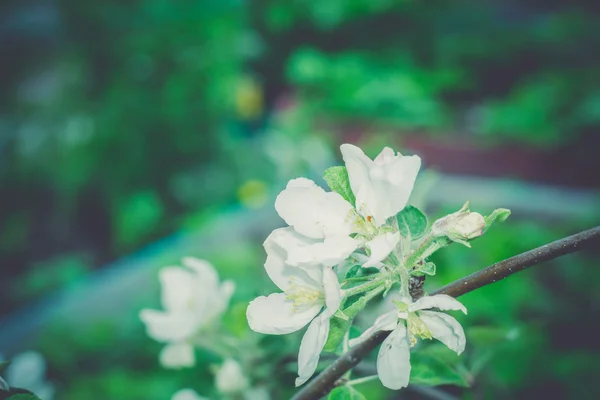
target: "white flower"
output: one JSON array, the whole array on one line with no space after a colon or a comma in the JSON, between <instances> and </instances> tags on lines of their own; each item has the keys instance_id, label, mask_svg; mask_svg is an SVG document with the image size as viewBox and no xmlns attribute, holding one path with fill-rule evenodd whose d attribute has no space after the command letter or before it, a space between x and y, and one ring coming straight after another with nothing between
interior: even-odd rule
<instances>
[{"instance_id":1,"label":"white flower","mask_svg":"<svg viewBox=\"0 0 600 400\"><path fill-rule=\"evenodd\" d=\"M145 309L140 312L140 317L146 326L147 334L152 338L158 341L167 343L160 355L160 361L163 366L169 368L177 368L194 366L195 360L193 346L190 342L200 330L210 326L227 308L235 287L232 281L219 282L219 278L213 266L206 261L188 257L182 261L185 268L174 266L163 268L159 274L162 292L161 298L164 311Z\"/></svg>"},{"instance_id":2,"label":"white flower","mask_svg":"<svg viewBox=\"0 0 600 400\"><path fill-rule=\"evenodd\" d=\"M235 394L246 390L249 386L249 382L238 362L232 359L226 359L217 372L216 377L216 386L219 392L223 394Z\"/></svg>"},{"instance_id":3,"label":"white flower","mask_svg":"<svg viewBox=\"0 0 600 400\"><path fill-rule=\"evenodd\" d=\"M469 202L466 202L460 210L452 214L446 216L435 221L432 227L432 235L437 236L446 236L452 240L466 245L470 247L467 241L482 235L486 224L484 217L480 214L469 210Z\"/></svg>"},{"instance_id":4,"label":"white flower","mask_svg":"<svg viewBox=\"0 0 600 400\"><path fill-rule=\"evenodd\" d=\"M353 145L343 144L340 148L347 168L350 184L356 199L356 209L367 221L373 219L375 227L379 227L385 223L388 218L394 216L404 208L408 202L417 175L421 164L419 156L403 156L399 153L395 153L391 148L385 147L374 160L369 159L362 150Z\"/></svg>"},{"instance_id":5,"label":"white flower","mask_svg":"<svg viewBox=\"0 0 600 400\"><path fill-rule=\"evenodd\" d=\"M182 389L177 392L172 396L171 400L208 400L208 398L198 395L193 389L185 388L187 389Z\"/></svg>"},{"instance_id":6,"label":"white flower","mask_svg":"<svg viewBox=\"0 0 600 400\"><path fill-rule=\"evenodd\" d=\"M291 180L275 201L275 207L280 216L299 234L296 241L287 241L286 248L291 257L286 261L293 265L317 263L332 266L339 264L358 248L364 245L371 251L371 256L366 267L377 265L388 256L400 240L400 236L392 233L389 227L379 230L389 217L393 216L406 206L420 166L420 158L416 156L407 157L396 155L390 148L385 148L373 162L359 149L353 145L343 144L341 149L346 165L351 186L357 200L355 205L348 203L340 194L333 192L326 192L309 179L301 178ZM355 238L349 238L350 234L357 234Z\"/></svg>"},{"instance_id":7,"label":"white flower","mask_svg":"<svg viewBox=\"0 0 600 400\"><path fill-rule=\"evenodd\" d=\"M424 311L425 309L436 308L442 310L461 310L466 314L467 310L462 304L452 297L445 295L424 296L414 303L407 299L400 301L394 301L398 308L381 316L375 321L373 326L368 329L359 337L350 341L350 347L363 341L377 331L384 330L392 331L382 344L378 353L377 368L379 377L383 385L391 389L400 389L408 385L410 374L410 348L416 344L416 338L429 339L435 338L460 355L464 351L466 340L463 328L454 318L444 313L433 311Z\"/></svg>"},{"instance_id":8,"label":"white flower","mask_svg":"<svg viewBox=\"0 0 600 400\"><path fill-rule=\"evenodd\" d=\"M35 351L26 351L15 356L5 370L5 377L7 386L29 390L36 395L42 400L52 400L54 397L55 388L45 380L46 368L46 363L42 355ZM3 359L0 355L0 361ZM0 381L0 389L2 388Z\"/></svg>"},{"instance_id":9,"label":"white flower","mask_svg":"<svg viewBox=\"0 0 600 400\"><path fill-rule=\"evenodd\" d=\"M283 292L259 297L250 303L247 310L247 317L250 328L257 332L267 334L287 334L298 330L310 323L300 345L296 386L300 385L310 378L316 369L320 354L325 344L329 330L330 318L339 308L342 296L340 286L336 275L330 267L315 266L302 268L290 265L285 262L287 258L287 251L275 241L268 238L265 243L267 257L265 268L270 278ZM278 234L278 229L270 237ZM324 307L324 312L317 316Z\"/></svg>"}]
</instances>

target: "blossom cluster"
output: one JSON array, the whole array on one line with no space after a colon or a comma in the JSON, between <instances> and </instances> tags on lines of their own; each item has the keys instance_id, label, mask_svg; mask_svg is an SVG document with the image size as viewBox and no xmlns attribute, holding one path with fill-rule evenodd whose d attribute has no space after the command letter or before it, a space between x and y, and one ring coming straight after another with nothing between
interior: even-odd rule
<instances>
[{"instance_id":1,"label":"blossom cluster","mask_svg":"<svg viewBox=\"0 0 600 400\"><path fill-rule=\"evenodd\" d=\"M380 381L388 388L399 389L408 385L410 373L410 351L418 339L437 339L459 354L464 350L466 341L463 329L453 317L439 311L460 310L466 313L466 308L452 297L441 295L413 298L409 285L410 276L435 273L435 267L425 259L438 249L454 241L469 246L469 241L481 235L495 219L506 218L508 210L499 210L487 218L468 209L468 203L459 211L436 221L428 228L424 214L408 203L421 163L419 156L405 156L385 147L373 161L354 145L343 144L340 149L346 166L327 169L324 178L333 191L327 192L311 180L304 178L291 179L275 201L276 211L288 226L274 230L263 243L267 256L264 266L267 274L281 292L259 297L252 301L247 308L247 317L250 328L258 333L279 335L295 332L308 325L299 347L297 386L302 385L315 373L322 350L340 343L335 339L347 336L352 320L368 301L382 294L386 295L397 284L399 289L400 300L394 302L393 309L383 314L359 337L349 341L351 347L379 330L393 331L382 344L378 357L377 368ZM334 317L346 324L331 324ZM356 278L357 270L363 270L362 279ZM354 265L349 272L343 269L349 264Z\"/></svg>"}]
</instances>

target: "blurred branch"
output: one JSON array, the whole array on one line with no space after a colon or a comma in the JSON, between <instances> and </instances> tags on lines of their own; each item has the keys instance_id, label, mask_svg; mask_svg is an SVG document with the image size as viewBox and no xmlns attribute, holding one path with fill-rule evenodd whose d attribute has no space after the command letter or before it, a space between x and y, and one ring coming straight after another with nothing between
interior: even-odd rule
<instances>
[{"instance_id":1,"label":"blurred branch","mask_svg":"<svg viewBox=\"0 0 600 400\"><path fill-rule=\"evenodd\" d=\"M505 278L515 273L545 261L551 260L560 256L577 251L590 244L600 239L600 226L563 238L529 251L499 262L447 285L431 293L430 295L445 294L455 297L462 295ZM341 356L299 391L291 400L315 400L324 396L335 387L335 382L356 365L382 342L389 335L390 331L379 331Z\"/></svg>"}]
</instances>

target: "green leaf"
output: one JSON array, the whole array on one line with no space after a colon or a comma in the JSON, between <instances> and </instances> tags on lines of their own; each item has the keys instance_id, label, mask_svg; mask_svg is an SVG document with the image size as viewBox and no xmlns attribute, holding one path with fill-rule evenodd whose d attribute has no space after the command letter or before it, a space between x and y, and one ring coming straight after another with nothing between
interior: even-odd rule
<instances>
[{"instance_id":1,"label":"green leaf","mask_svg":"<svg viewBox=\"0 0 600 400\"><path fill-rule=\"evenodd\" d=\"M17 394L10 397L6 400L40 400L40 398L32 394L26 394L22 393L24 394Z\"/></svg>"},{"instance_id":2,"label":"green leaf","mask_svg":"<svg viewBox=\"0 0 600 400\"><path fill-rule=\"evenodd\" d=\"M357 275L361 268L361 265L354 265L354 266L350 268L346 274L345 278L347 279L352 278Z\"/></svg>"},{"instance_id":3,"label":"green leaf","mask_svg":"<svg viewBox=\"0 0 600 400\"><path fill-rule=\"evenodd\" d=\"M456 366L452 365L441 358L435 357L431 355L420 354L411 360L412 366L410 376L410 383L429 386L446 385L454 385L464 387L468 387L469 383L466 376L460 373Z\"/></svg>"},{"instance_id":4,"label":"green leaf","mask_svg":"<svg viewBox=\"0 0 600 400\"><path fill-rule=\"evenodd\" d=\"M331 190L339 194L347 201L353 206L355 206L355 197L350 185L347 171L345 166L335 166L325 170L323 178L327 183Z\"/></svg>"},{"instance_id":5,"label":"green leaf","mask_svg":"<svg viewBox=\"0 0 600 400\"><path fill-rule=\"evenodd\" d=\"M427 218L422 211L413 206L408 205L395 216L398 222L399 231L403 237L410 237L411 240L418 239L424 235L427 230Z\"/></svg>"},{"instance_id":6,"label":"green leaf","mask_svg":"<svg viewBox=\"0 0 600 400\"><path fill-rule=\"evenodd\" d=\"M491 214L485 217L484 217L486 226L485 224L484 232L488 230L491 225L497 222L502 222L506 220L509 216L511 213L511 211L507 209L501 208L497 209L495 209Z\"/></svg>"},{"instance_id":7,"label":"green leaf","mask_svg":"<svg viewBox=\"0 0 600 400\"><path fill-rule=\"evenodd\" d=\"M369 301L381 293L381 290L373 290L355 300L341 312L347 317L347 319L343 319L335 315L330 319L330 328L327 340L323 351L335 352L351 325L354 318L359 312L363 310Z\"/></svg>"},{"instance_id":8,"label":"green leaf","mask_svg":"<svg viewBox=\"0 0 600 400\"><path fill-rule=\"evenodd\" d=\"M361 393L351 386L340 386L332 390L328 396L328 400L366 400L366 397Z\"/></svg>"}]
</instances>

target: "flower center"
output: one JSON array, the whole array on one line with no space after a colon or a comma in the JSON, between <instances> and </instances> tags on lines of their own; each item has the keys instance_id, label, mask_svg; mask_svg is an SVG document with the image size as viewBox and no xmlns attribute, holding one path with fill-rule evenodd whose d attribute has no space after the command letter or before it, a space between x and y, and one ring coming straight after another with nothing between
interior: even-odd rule
<instances>
[{"instance_id":1,"label":"flower center","mask_svg":"<svg viewBox=\"0 0 600 400\"><path fill-rule=\"evenodd\" d=\"M409 312L407 320L407 327L412 348L417 342L417 337L424 339L433 339L431 332L415 312Z\"/></svg>"},{"instance_id":2,"label":"flower center","mask_svg":"<svg viewBox=\"0 0 600 400\"><path fill-rule=\"evenodd\" d=\"M285 293L287 299L293 302L293 311L296 312L300 309L309 307L319 303L323 303L324 299L323 293L315 289L300 283L293 275L290 279L290 286Z\"/></svg>"}]
</instances>

